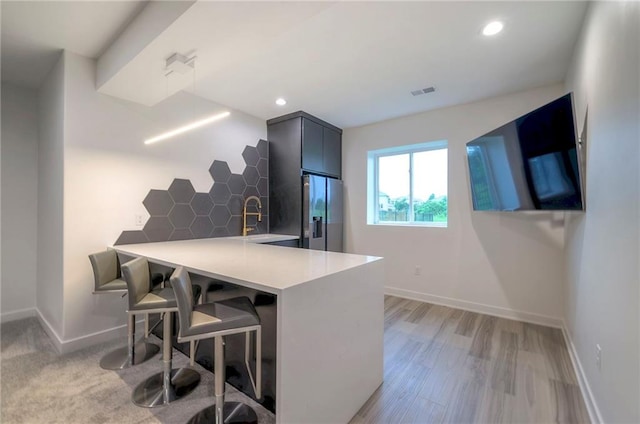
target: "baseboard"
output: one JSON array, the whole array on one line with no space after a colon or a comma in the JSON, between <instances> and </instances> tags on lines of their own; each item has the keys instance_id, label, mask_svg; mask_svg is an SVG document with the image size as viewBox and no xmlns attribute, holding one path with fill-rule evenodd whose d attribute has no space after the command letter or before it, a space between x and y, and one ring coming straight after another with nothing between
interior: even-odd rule
<instances>
[{"instance_id":1,"label":"baseboard","mask_svg":"<svg viewBox=\"0 0 640 424\"><path fill-rule=\"evenodd\" d=\"M0 323L3 323L36 316L37 312L35 307L27 308L8 312L4 312L0 314Z\"/></svg>"},{"instance_id":2,"label":"baseboard","mask_svg":"<svg viewBox=\"0 0 640 424\"><path fill-rule=\"evenodd\" d=\"M565 322L563 320L562 330L564 338L568 348L573 367L577 377L584 401L592 423L597 424L604 423L603 419L594 397L587 379L576 349Z\"/></svg>"},{"instance_id":3,"label":"baseboard","mask_svg":"<svg viewBox=\"0 0 640 424\"><path fill-rule=\"evenodd\" d=\"M103 330L67 340L63 341L61 353L66 353L78 350L105 342L120 339L122 345L126 345L127 328L126 324L123 325Z\"/></svg>"},{"instance_id":4,"label":"baseboard","mask_svg":"<svg viewBox=\"0 0 640 424\"><path fill-rule=\"evenodd\" d=\"M126 342L127 326L123 325L103 330L67 340L63 340L57 333L36 307L37 315L45 331L52 341L58 353L63 354L71 352L97 344L113 340L122 339L123 346ZM140 320L136 322L136 331L141 331L144 320Z\"/></svg>"},{"instance_id":5,"label":"baseboard","mask_svg":"<svg viewBox=\"0 0 640 424\"><path fill-rule=\"evenodd\" d=\"M521 321L556 328L563 328L563 321L559 318L551 317L542 315L483 304L457 299L429 294L403 289L391 287L384 287L385 294L391 295L404 298L456 308L498 317Z\"/></svg>"},{"instance_id":6,"label":"baseboard","mask_svg":"<svg viewBox=\"0 0 640 424\"><path fill-rule=\"evenodd\" d=\"M52 342L55 348L58 353L63 353L62 348L63 344L62 340L53 327L39 310L36 307L36 315L40 322L44 330L47 334Z\"/></svg>"}]
</instances>

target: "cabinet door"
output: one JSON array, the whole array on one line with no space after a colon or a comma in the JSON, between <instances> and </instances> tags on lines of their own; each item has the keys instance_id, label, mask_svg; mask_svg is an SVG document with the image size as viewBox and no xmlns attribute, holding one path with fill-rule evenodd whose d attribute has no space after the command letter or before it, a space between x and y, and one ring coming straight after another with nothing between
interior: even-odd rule
<instances>
[{"instance_id":1,"label":"cabinet door","mask_svg":"<svg viewBox=\"0 0 640 424\"><path fill-rule=\"evenodd\" d=\"M335 130L325 127L323 129L323 163L324 173L341 178L341 134Z\"/></svg>"},{"instance_id":2,"label":"cabinet door","mask_svg":"<svg viewBox=\"0 0 640 424\"><path fill-rule=\"evenodd\" d=\"M309 171L323 173L323 126L304 118L302 120L302 168Z\"/></svg>"}]
</instances>

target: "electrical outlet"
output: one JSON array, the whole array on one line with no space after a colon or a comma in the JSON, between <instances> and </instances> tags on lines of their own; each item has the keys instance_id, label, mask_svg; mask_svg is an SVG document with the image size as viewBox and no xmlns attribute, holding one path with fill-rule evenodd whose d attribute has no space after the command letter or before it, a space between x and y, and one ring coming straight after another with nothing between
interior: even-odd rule
<instances>
[{"instance_id":1,"label":"electrical outlet","mask_svg":"<svg viewBox=\"0 0 640 424\"><path fill-rule=\"evenodd\" d=\"M135 217L135 225L138 226L143 226L144 224L144 216L141 214L136 214Z\"/></svg>"},{"instance_id":2,"label":"electrical outlet","mask_svg":"<svg viewBox=\"0 0 640 424\"><path fill-rule=\"evenodd\" d=\"M601 370L602 364L602 350L599 344L596 344L596 363L598 370Z\"/></svg>"},{"instance_id":3,"label":"electrical outlet","mask_svg":"<svg viewBox=\"0 0 640 424\"><path fill-rule=\"evenodd\" d=\"M421 275L421 268L420 266L416 266L414 271L414 275L418 276Z\"/></svg>"}]
</instances>

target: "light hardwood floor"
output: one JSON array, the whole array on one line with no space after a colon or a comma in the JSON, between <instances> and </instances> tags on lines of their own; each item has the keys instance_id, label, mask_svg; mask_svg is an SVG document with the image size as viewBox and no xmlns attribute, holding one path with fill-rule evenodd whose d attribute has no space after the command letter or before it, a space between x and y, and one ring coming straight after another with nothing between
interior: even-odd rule
<instances>
[{"instance_id":1,"label":"light hardwood floor","mask_svg":"<svg viewBox=\"0 0 640 424\"><path fill-rule=\"evenodd\" d=\"M385 295L384 382L352 420L351 424L374 423L555 423L589 423L589 417L576 378L562 333L557 329L505 319Z\"/></svg>"}]
</instances>

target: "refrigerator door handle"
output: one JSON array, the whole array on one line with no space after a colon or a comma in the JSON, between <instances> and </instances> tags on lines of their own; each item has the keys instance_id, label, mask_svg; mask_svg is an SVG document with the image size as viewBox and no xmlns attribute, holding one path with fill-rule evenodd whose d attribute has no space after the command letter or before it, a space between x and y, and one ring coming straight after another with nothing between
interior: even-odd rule
<instances>
[{"instance_id":1,"label":"refrigerator door handle","mask_svg":"<svg viewBox=\"0 0 640 424\"><path fill-rule=\"evenodd\" d=\"M302 226L303 240L308 239L310 236L311 229L309 220L310 188L310 180L308 175L304 175L302 180L303 182L303 200L302 204L303 210ZM306 242L308 245L308 240Z\"/></svg>"},{"instance_id":2,"label":"refrigerator door handle","mask_svg":"<svg viewBox=\"0 0 640 424\"><path fill-rule=\"evenodd\" d=\"M313 238L319 238L323 237L322 231L323 221L323 217L321 216L314 216L313 219Z\"/></svg>"}]
</instances>

